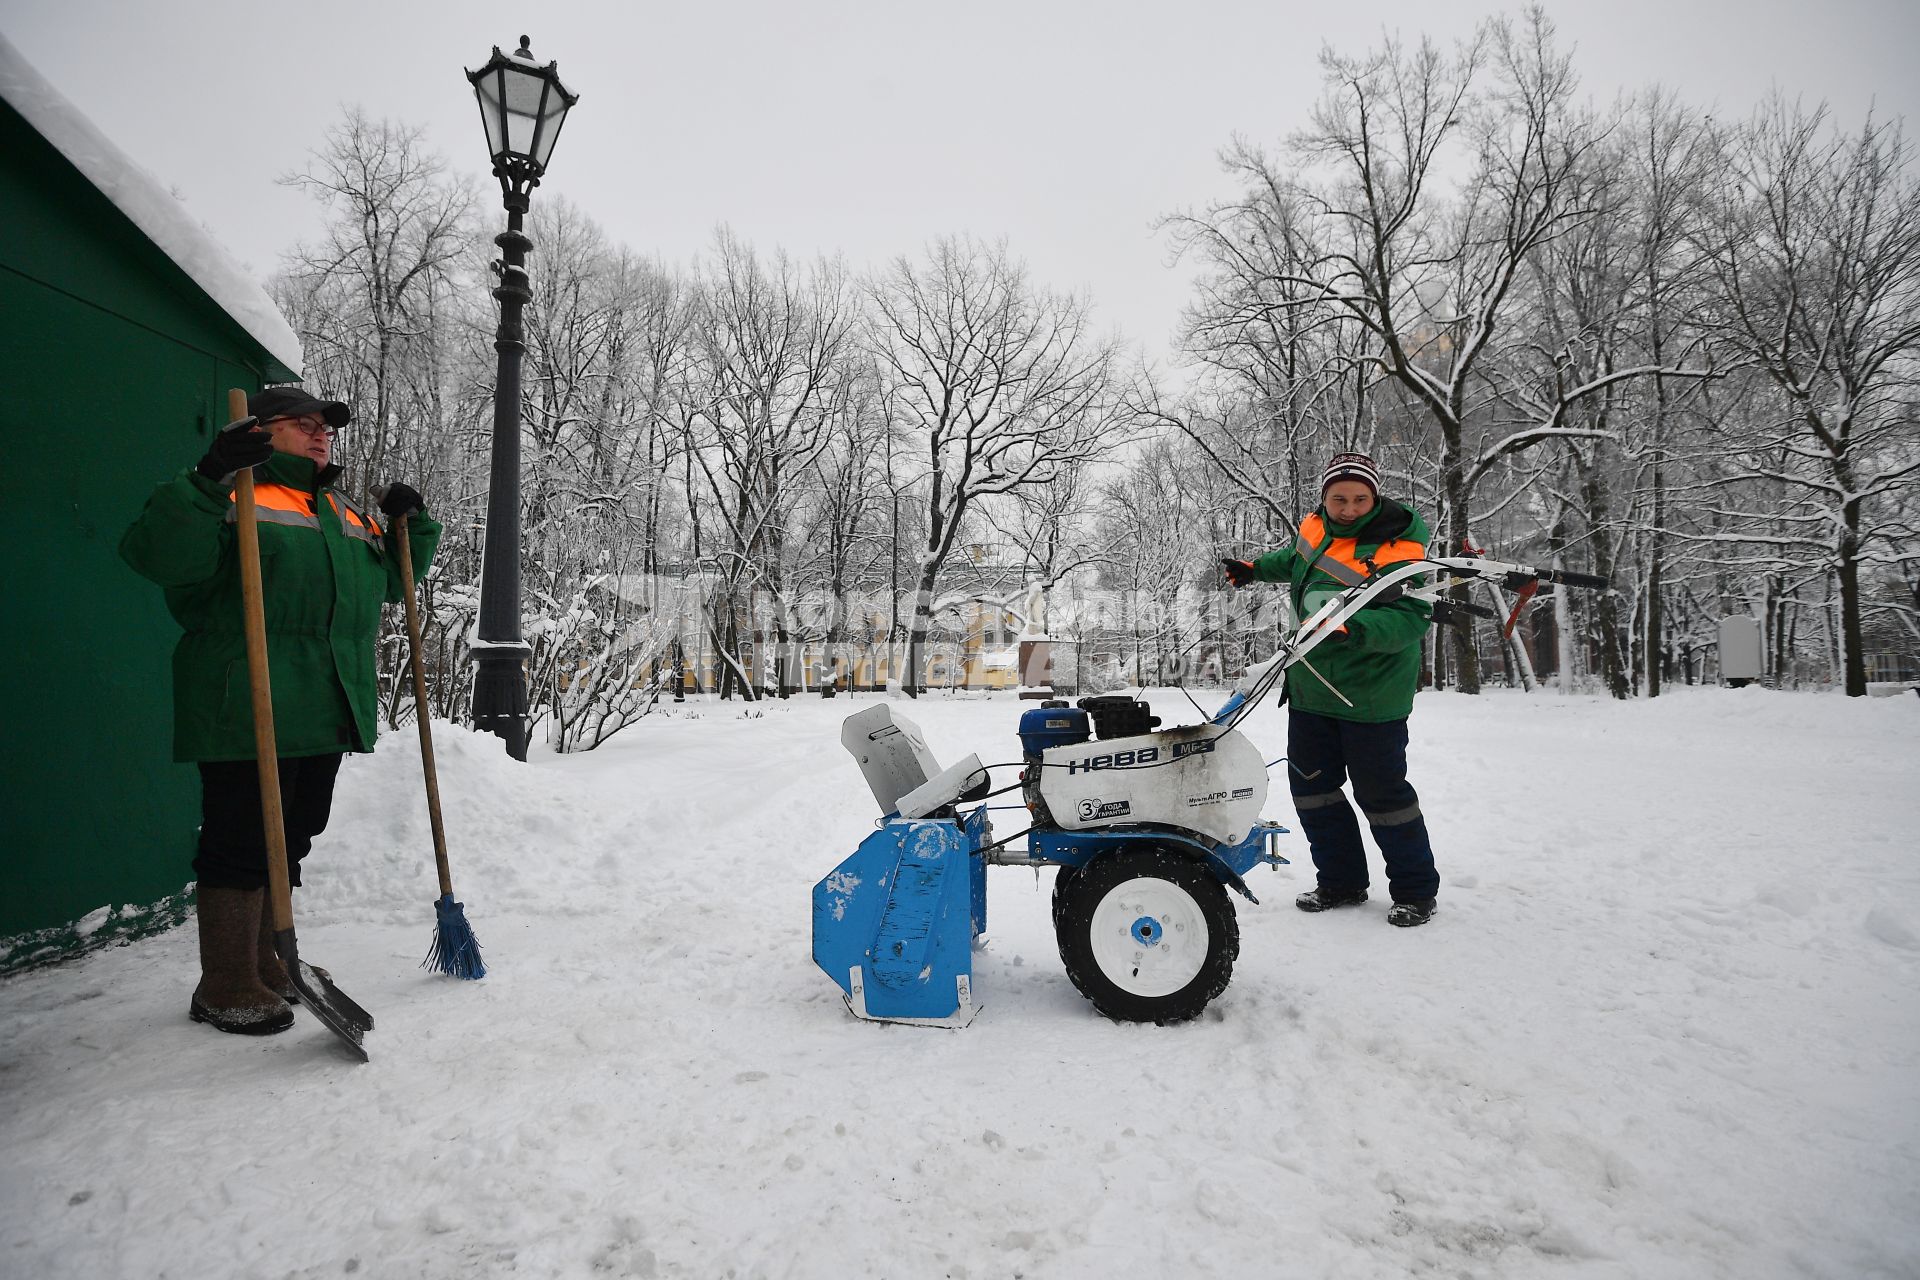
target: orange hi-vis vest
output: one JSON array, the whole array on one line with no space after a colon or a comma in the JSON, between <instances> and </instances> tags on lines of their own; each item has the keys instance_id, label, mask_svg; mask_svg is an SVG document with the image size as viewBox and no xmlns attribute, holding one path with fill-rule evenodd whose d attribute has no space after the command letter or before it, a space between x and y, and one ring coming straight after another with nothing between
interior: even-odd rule
<instances>
[{"instance_id":1,"label":"orange hi-vis vest","mask_svg":"<svg viewBox=\"0 0 1920 1280\"><path fill-rule=\"evenodd\" d=\"M255 485L256 514L258 521L288 526L320 529L313 493L285 484L262 482ZM325 496L346 534L374 546L380 545L383 533L378 523L332 491L328 491ZM236 523L238 518L237 492L233 497L225 516L225 523Z\"/></svg>"},{"instance_id":2,"label":"orange hi-vis vest","mask_svg":"<svg viewBox=\"0 0 1920 1280\"><path fill-rule=\"evenodd\" d=\"M1429 625L1430 605L1423 600L1404 595L1390 602L1373 602L1348 619L1343 641L1315 648L1310 661L1288 672L1287 685L1294 711L1359 722L1381 723L1405 718L1410 712L1420 673L1421 641ZM1332 593L1361 583L1369 574L1424 557L1429 530L1423 520L1406 506L1383 499L1355 535L1337 537L1318 510L1302 520L1294 543L1254 560L1256 579L1288 585L1295 616L1309 616Z\"/></svg>"},{"instance_id":3,"label":"orange hi-vis vest","mask_svg":"<svg viewBox=\"0 0 1920 1280\"><path fill-rule=\"evenodd\" d=\"M1359 553L1361 537L1332 537L1320 513L1315 512L1301 521L1293 548L1310 570L1317 569L1345 586L1358 585L1371 575L1398 563L1421 558L1427 553L1424 543L1410 538L1395 538L1380 544L1363 557Z\"/></svg>"}]
</instances>

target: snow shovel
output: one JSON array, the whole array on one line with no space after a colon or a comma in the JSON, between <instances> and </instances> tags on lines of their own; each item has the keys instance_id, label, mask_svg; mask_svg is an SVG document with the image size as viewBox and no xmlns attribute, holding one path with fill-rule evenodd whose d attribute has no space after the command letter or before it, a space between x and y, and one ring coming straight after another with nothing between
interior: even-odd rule
<instances>
[{"instance_id":1,"label":"snow shovel","mask_svg":"<svg viewBox=\"0 0 1920 1280\"><path fill-rule=\"evenodd\" d=\"M396 541L404 592L404 605L408 631L410 664L427 800L441 895L436 902L436 929L433 944L422 966L463 979L480 979L486 972L478 944L465 917L463 904L454 899L437 781L422 655L422 630L417 605L407 515L396 520Z\"/></svg>"},{"instance_id":2,"label":"snow shovel","mask_svg":"<svg viewBox=\"0 0 1920 1280\"><path fill-rule=\"evenodd\" d=\"M374 1025L371 1015L337 989L328 976L300 961L293 921L290 885L277 766L277 747L273 720L253 473L243 467L236 476L237 521L246 643L266 844L273 944L302 1002L363 1061L369 1060L362 1038ZM229 390L229 414L234 421L247 415L245 391Z\"/></svg>"}]
</instances>

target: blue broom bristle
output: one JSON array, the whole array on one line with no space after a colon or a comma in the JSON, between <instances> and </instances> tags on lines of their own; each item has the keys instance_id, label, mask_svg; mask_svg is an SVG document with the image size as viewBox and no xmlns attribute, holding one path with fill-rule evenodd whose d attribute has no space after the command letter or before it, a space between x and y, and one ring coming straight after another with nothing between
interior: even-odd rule
<instances>
[{"instance_id":1,"label":"blue broom bristle","mask_svg":"<svg viewBox=\"0 0 1920 1280\"><path fill-rule=\"evenodd\" d=\"M453 900L450 894L441 896L436 902L436 928L431 950L421 967L463 979L478 979L485 976L486 970L480 954L480 947L465 917L463 904Z\"/></svg>"}]
</instances>

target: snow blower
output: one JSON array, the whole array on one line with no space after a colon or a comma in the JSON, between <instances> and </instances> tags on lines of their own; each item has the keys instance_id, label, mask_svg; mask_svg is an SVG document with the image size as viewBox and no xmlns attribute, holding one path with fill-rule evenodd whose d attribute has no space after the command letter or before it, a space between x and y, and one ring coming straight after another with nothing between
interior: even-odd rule
<instances>
[{"instance_id":1,"label":"snow blower","mask_svg":"<svg viewBox=\"0 0 1920 1280\"><path fill-rule=\"evenodd\" d=\"M1262 818L1270 767L1236 726L1307 655L1365 605L1408 596L1431 601L1456 582L1555 583L1600 588L1602 579L1475 558L1441 558L1398 563L1331 598L1284 640L1274 657L1246 671L1221 709L1204 723L1163 729L1143 701L1114 695L1043 703L1020 716L1020 790L1033 822L1026 831L995 841L988 818L989 768L974 755L942 771L917 727L885 703L868 707L844 721L841 740L857 761L883 815L872 834L813 889L813 960L840 986L849 1009L861 1019L950 1027L966 1027L980 1010L972 980L973 943L986 929L986 866L1056 866L1051 917L1067 977L1101 1014L1118 1021L1174 1023L1195 1017L1228 986L1240 942L1230 889L1258 904L1244 878L1256 865L1286 865L1276 846L1287 827ZM1005 847L1024 835L1024 850Z\"/></svg>"}]
</instances>

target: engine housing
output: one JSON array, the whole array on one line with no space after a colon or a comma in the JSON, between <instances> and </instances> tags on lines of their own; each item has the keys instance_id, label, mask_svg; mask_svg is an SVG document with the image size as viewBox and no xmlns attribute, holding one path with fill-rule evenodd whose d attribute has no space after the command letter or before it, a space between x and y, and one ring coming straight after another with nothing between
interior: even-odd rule
<instances>
[{"instance_id":1,"label":"engine housing","mask_svg":"<svg viewBox=\"0 0 1920 1280\"><path fill-rule=\"evenodd\" d=\"M1238 731L1205 724L1050 748L1027 767L1028 793L1037 793L1036 817L1068 830L1147 825L1180 828L1225 845L1243 842L1259 818L1269 790L1266 768L1256 747Z\"/></svg>"}]
</instances>

